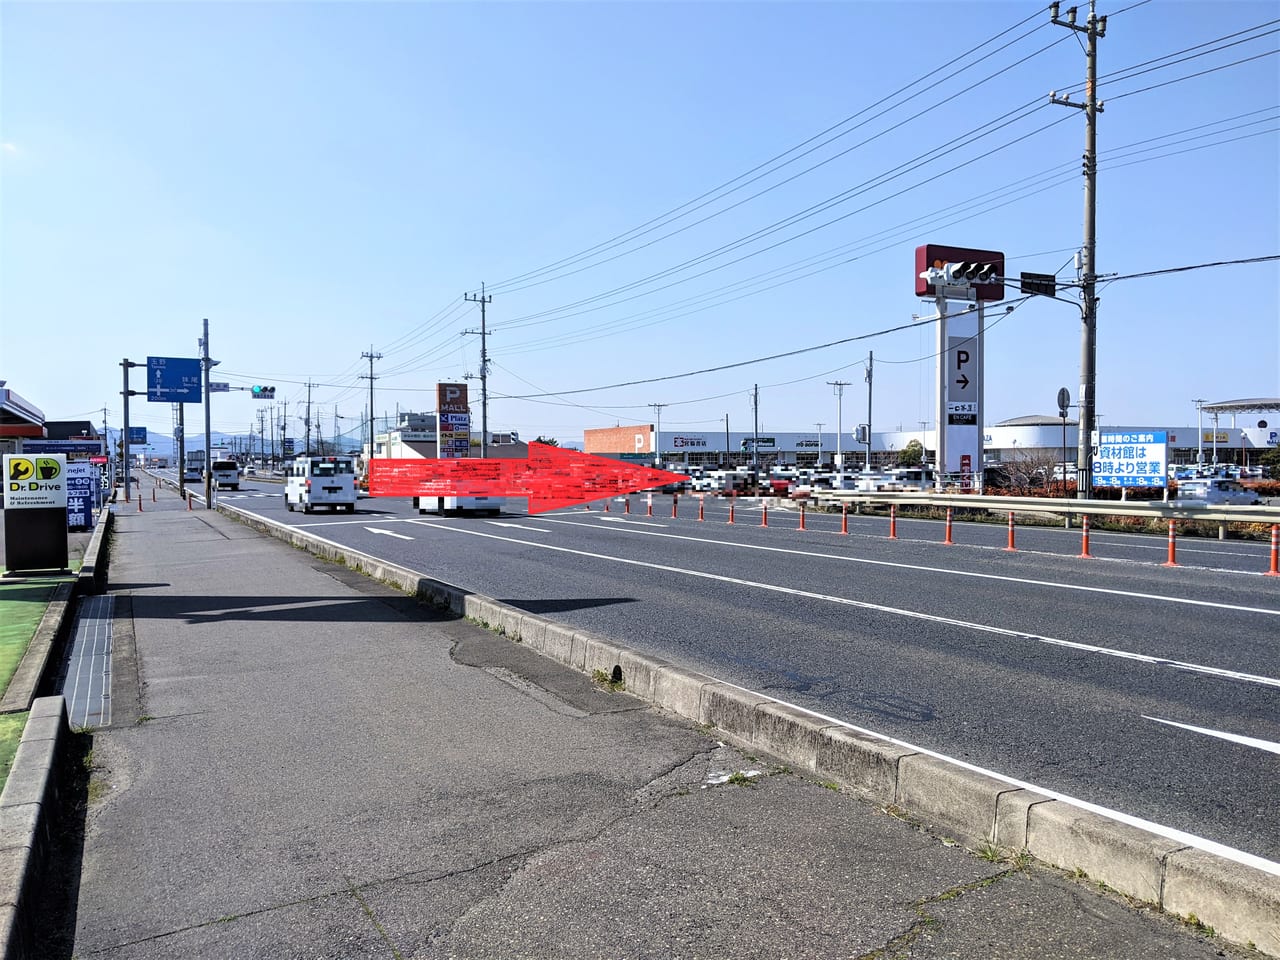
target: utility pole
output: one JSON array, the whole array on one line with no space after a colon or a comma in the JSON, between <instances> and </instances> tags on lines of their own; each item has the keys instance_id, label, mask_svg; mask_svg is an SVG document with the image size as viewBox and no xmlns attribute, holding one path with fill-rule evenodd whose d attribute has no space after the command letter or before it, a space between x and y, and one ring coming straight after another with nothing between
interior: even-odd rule
<instances>
[{"instance_id":1,"label":"utility pole","mask_svg":"<svg viewBox=\"0 0 1280 960\"><path fill-rule=\"evenodd\" d=\"M759 418L758 414L759 402L759 392L758 383L753 386L752 400L753 414L753 429L752 462L753 467L758 467L759 427Z\"/></svg>"},{"instance_id":2,"label":"utility pole","mask_svg":"<svg viewBox=\"0 0 1280 960\"><path fill-rule=\"evenodd\" d=\"M660 439L661 433L660 422L661 410L668 404L656 403L650 403L649 406L654 409L656 421L654 440L654 466L661 469L661 444Z\"/></svg>"},{"instance_id":3,"label":"utility pole","mask_svg":"<svg viewBox=\"0 0 1280 960\"><path fill-rule=\"evenodd\" d=\"M266 460L265 435L265 420L266 412L259 408L258 416L260 448L259 453L259 459Z\"/></svg>"},{"instance_id":4,"label":"utility pole","mask_svg":"<svg viewBox=\"0 0 1280 960\"><path fill-rule=\"evenodd\" d=\"M724 417L725 423L725 469L729 468L731 459L730 440L729 415L727 412Z\"/></svg>"},{"instance_id":5,"label":"utility pole","mask_svg":"<svg viewBox=\"0 0 1280 960\"><path fill-rule=\"evenodd\" d=\"M869 352L865 378L867 385L868 399L867 434L866 471L871 472L872 444L872 404L873 382L873 367L874 359L873 352Z\"/></svg>"},{"instance_id":6,"label":"utility pole","mask_svg":"<svg viewBox=\"0 0 1280 960\"><path fill-rule=\"evenodd\" d=\"M844 387L852 384L848 381L827 381L828 385L834 386L837 397L838 416L837 423L837 433L835 451L835 464L838 470L843 471L843 444L842 421L842 402Z\"/></svg>"},{"instance_id":7,"label":"utility pole","mask_svg":"<svg viewBox=\"0 0 1280 960\"><path fill-rule=\"evenodd\" d=\"M367 376L370 382L369 391L369 448L368 459L373 459L375 442L374 415L374 382L376 378L373 373L373 365L375 360L382 359L382 354L373 352L372 344L370 351L361 354L362 358L369 360L370 372ZM360 376L365 379L365 374ZM366 475L368 469L366 463Z\"/></svg>"},{"instance_id":8,"label":"utility pole","mask_svg":"<svg viewBox=\"0 0 1280 960\"><path fill-rule=\"evenodd\" d=\"M486 458L489 435L487 412L488 397L487 392L487 380L489 361L487 348L486 305L492 301L492 295L486 296L484 292L483 282L480 295L464 294L464 300L479 303L481 311L481 323L480 330L465 330L463 335L473 335L478 333L481 339L481 357L479 378L481 382L481 407L482 417L481 458Z\"/></svg>"},{"instance_id":9,"label":"utility pole","mask_svg":"<svg viewBox=\"0 0 1280 960\"><path fill-rule=\"evenodd\" d=\"M129 397L138 394L129 388L129 370L134 367L142 365L124 358L121 362L123 377L123 431L121 437L121 456L122 462L125 499L126 503L130 502L130 484L129 435L130 424L129 415Z\"/></svg>"},{"instance_id":10,"label":"utility pole","mask_svg":"<svg viewBox=\"0 0 1280 960\"><path fill-rule=\"evenodd\" d=\"M1068 95L1060 98L1052 91L1049 102L1084 110L1086 122L1086 137L1082 168L1085 181L1084 216L1084 233L1080 264L1082 303L1081 381L1079 397L1080 422L1078 429L1077 470L1077 497L1084 500L1092 497L1092 451L1091 436L1095 427L1096 387L1097 304L1096 289L1096 217L1097 195L1096 130L1097 116L1105 107L1097 99L1097 39L1105 36L1107 18L1096 16L1096 0L1090 0L1087 23L1083 26L1076 23L1076 7L1069 8L1066 21L1059 18L1059 2L1050 3L1051 22L1087 35L1085 103L1073 103Z\"/></svg>"},{"instance_id":11,"label":"utility pole","mask_svg":"<svg viewBox=\"0 0 1280 960\"><path fill-rule=\"evenodd\" d=\"M308 379L307 386L307 390L306 413L304 419L304 450L307 455L312 455L311 440L311 396L312 384Z\"/></svg>"},{"instance_id":12,"label":"utility pole","mask_svg":"<svg viewBox=\"0 0 1280 960\"><path fill-rule=\"evenodd\" d=\"M287 413L288 403L287 398L282 405L282 409L280 425L281 451L281 460L285 460L285 451L288 428L288 417Z\"/></svg>"},{"instance_id":13,"label":"utility pole","mask_svg":"<svg viewBox=\"0 0 1280 960\"><path fill-rule=\"evenodd\" d=\"M204 421L205 445L205 510L213 508L213 495L211 447L211 399L209 391L210 369L219 362L210 359L208 321L206 317L203 321L203 335L199 342L203 375Z\"/></svg>"}]
</instances>

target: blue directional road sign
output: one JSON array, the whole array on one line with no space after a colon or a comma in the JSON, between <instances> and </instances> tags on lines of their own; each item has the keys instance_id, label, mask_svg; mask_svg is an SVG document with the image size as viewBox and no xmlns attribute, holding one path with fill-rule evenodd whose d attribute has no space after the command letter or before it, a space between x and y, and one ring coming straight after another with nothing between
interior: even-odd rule
<instances>
[{"instance_id":1,"label":"blue directional road sign","mask_svg":"<svg viewBox=\"0 0 1280 960\"><path fill-rule=\"evenodd\" d=\"M148 381L147 401L152 402L179 403L200 403L202 398L201 383L201 360L196 358L147 357Z\"/></svg>"},{"instance_id":2,"label":"blue directional road sign","mask_svg":"<svg viewBox=\"0 0 1280 960\"><path fill-rule=\"evenodd\" d=\"M145 445L148 443L147 436L147 427L131 427L129 428L128 441L130 445Z\"/></svg>"}]
</instances>

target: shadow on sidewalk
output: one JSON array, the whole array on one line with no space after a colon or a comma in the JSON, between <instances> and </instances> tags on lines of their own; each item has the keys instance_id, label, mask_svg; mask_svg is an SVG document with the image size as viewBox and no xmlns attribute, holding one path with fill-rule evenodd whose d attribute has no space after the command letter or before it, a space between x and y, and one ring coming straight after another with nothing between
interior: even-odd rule
<instances>
[{"instance_id":1,"label":"shadow on sidewalk","mask_svg":"<svg viewBox=\"0 0 1280 960\"><path fill-rule=\"evenodd\" d=\"M37 956L50 960L70 960L73 954L84 849L86 817L91 795L94 737L89 733L72 733L59 773L59 798L54 807L59 813L50 825L48 854L36 879L32 903L34 916L40 917L45 925Z\"/></svg>"}]
</instances>

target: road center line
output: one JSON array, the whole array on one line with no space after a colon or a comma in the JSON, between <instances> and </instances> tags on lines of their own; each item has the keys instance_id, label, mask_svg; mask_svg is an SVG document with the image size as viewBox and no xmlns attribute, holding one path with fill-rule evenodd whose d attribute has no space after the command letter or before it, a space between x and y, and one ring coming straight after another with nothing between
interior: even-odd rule
<instances>
[{"instance_id":1,"label":"road center line","mask_svg":"<svg viewBox=\"0 0 1280 960\"><path fill-rule=\"evenodd\" d=\"M651 569L703 579L842 605L946 625L1002 637L1031 641L1086 652L1233 680L1280 688L1280 678L1249 674L1198 664L1104 647L1024 632L852 599L668 565L597 553L543 543L532 542L455 526L437 527L437 529L550 550L557 552Z\"/></svg>"},{"instance_id":2,"label":"road center line","mask_svg":"<svg viewBox=\"0 0 1280 960\"><path fill-rule=\"evenodd\" d=\"M1159 595L1092 586L1062 583L988 573L915 565L898 562L829 554L781 547L724 541L674 534L634 529L629 525L609 528L639 535L673 539L724 547L736 548L908 570L1058 589L1102 594L1250 613L1280 616L1280 609L1261 608L1220 602ZM596 524L547 517L543 521L599 529Z\"/></svg>"}]
</instances>

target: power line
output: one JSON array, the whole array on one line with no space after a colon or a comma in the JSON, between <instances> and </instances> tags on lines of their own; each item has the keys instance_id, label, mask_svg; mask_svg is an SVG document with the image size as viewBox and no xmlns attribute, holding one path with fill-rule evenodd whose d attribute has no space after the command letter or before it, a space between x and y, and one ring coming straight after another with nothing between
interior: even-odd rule
<instances>
[{"instance_id":1,"label":"power line","mask_svg":"<svg viewBox=\"0 0 1280 960\"><path fill-rule=\"evenodd\" d=\"M426 351L418 357L413 358L409 360L405 361L395 369L395 373L409 372L409 370L414 368L414 364L418 361L436 357L440 355L441 351L438 346ZM709 192L704 194L700 197L695 199L699 201L706 198L707 196L715 194L719 190L726 186L730 186L739 181L747 178L751 174L757 172L763 168L768 166L772 161L767 161L765 164L758 166L751 171L738 177L726 182L727 183L721 185L721 187ZM798 146L802 147L807 145L813 143L815 139L821 138L824 134L838 128L842 124L838 124L821 133L816 135L808 140ZM854 114L853 117L847 119L852 119L864 114L875 107L878 104L886 102L891 99L895 95L890 95L890 97L882 99L881 101L877 101L877 103L871 107L865 109L857 114ZM508 281L504 281L504 283L510 283L520 279L526 278L534 274L549 268L539 268L539 270L533 271L519 276ZM1114 79L1122 79L1128 76L1137 75L1131 72L1126 75L1123 71L1119 71L1115 74L1109 75ZM655 293L662 289L666 289L677 284L671 283L673 284L668 284L661 287L656 290L649 291L644 294L641 294L641 296L649 295L651 293ZM794 152L798 148L792 148L792 151L787 151L781 154L774 158L775 161L780 158L786 157L790 153ZM563 265L566 261L575 259L574 257L570 257L551 265L548 267L553 267ZM679 207L673 208L673 211L669 211L669 213L673 212L677 212L687 206L697 201L690 201L688 204L682 205ZM521 345L522 349L515 352L525 352L529 349L536 349L536 347L532 347L526 343L525 345ZM663 217L659 217L654 220L649 221L641 227L646 227L651 225L659 221L663 220ZM603 309L608 306L616 306L620 302L626 302L626 300L618 301L612 304L603 305L593 309ZM598 244L594 247L590 248L589 247L587 251L583 251L583 254L589 253L590 251L599 249L603 245ZM1221 42L1222 39L1228 39L1232 37L1238 36L1238 34L1233 34L1228 36L1228 38L1220 38L1219 41L1209 41L1209 43ZM505 328L515 325L515 320L502 325ZM625 237L633 234L637 231L629 231L625 234L618 235L620 237ZM437 316L438 317L446 312L450 308L446 307L444 311L443 309ZM1140 67L1147 65L1155 61L1147 61L1147 63L1138 65ZM737 263L742 262L742 260L747 258L740 258L732 262ZM1142 4L1136 4L1129 7L1125 8L1126 10L1131 9L1135 6L1139 6ZM560 307L562 308L557 308L561 313L568 308L564 307ZM1168 59L1168 57L1176 56L1178 54L1171 54L1161 59ZM963 56L961 58L957 58L949 63L954 63L959 61ZM690 279L695 279L693 278L687 278L678 282L682 283ZM746 185L746 183L742 183L739 187L734 189L741 189L741 187ZM753 283L758 281L752 280L744 281L748 283ZM911 85L907 85L909 86L903 88L904 91L910 89ZM1118 94L1115 96L1126 96L1132 94ZM700 277L712 271L707 271L705 272L699 275ZM1126 68L1132 71L1138 68L1137 67L1133 68ZM1224 67L1219 67L1214 69L1225 69L1225 65ZM810 150L805 152L810 154L814 150ZM627 300L636 299L635 296L631 298L627 298ZM566 319L569 317L563 317L563 316L558 319ZM612 323L616 324L619 321L613 321ZM425 335L426 331L424 328L423 335ZM765 251L757 251L757 253L761 253ZM768 287L765 289L772 289L772 287ZM1187 48L1190 49L1199 49L1198 48ZM795 157L793 159L799 159L799 157ZM1186 52L1184 51L1179 51L1179 53ZM974 49L981 49L981 45L980 47ZM754 179L759 179L759 177L755 177ZM773 249L773 247L769 247L768 249ZM1136 93L1141 91L1133 91ZM803 236L806 234L802 234L799 236ZM638 282L642 283L645 281L640 281ZM849 122L846 119L845 123ZM791 238L793 239L799 239L798 238ZM592 312L590 311L583 311L586 312ZM1266 24L1262 25L1266 27ZM1255 27L1250 29L1256 29ZM1028 37L1031 34L1027 34ZM1255 40L1256 38L1250 38ZM968 70L968 67L964 68ZM938 69L944 69L943 67ZM813 148L817 150L817 147ZM938 148L935 148L935 152ZM1039 190L1034 192L1040 192ZM653 228L657 230L657 227ZM576 257L581 255L575 255ZM705 297L707 295L701 295ZM436 326L439 326L438 322ZM570 334L565 336L571 336ZM973 66L974 64L968 65ZM404 340L403 336L401 339ZM1201 46L1206 46L1202 44ZM748 182L753 182L749 180ZM1009 28L1012 30L1013 28ZM985 57L982 59L986 59ZM937 71L933 71L936 73ZM1020 26L1021 24L1017 25Z\"/></svg>"},{"instance_id":2,"label":"power line","mask_svg":"<svg viewBox=\"0 0 1280 960\"><path fill-rule=\"evenodd\" d=\"M575 261L602 249L608 249L618 241L648 231L644 228L659 229L674 214L689 207L697 210L707 198L718 199L715 195L736 183L746 180L729 193L735 192L761 177L748 178L764 169L765 174L773 171L770 167L778 161L800 150L920 84L924 83L945 70L1038 17L1038 12L1012 25L994 36L857 112L743 173L696 197L630 230L546 266L509 278L494 285L494 289L504 289L513 284ZM911 96L906 102L934 90L941 83L982 62L1011 44L1007 44ZM779 169L853 131L849 130L821 143L773 169ZM1023 39L1043 28L1042 24L1013 42ZM903 103L897 103L891 109L899 108Z\"/></svg>"}]
</instances>

